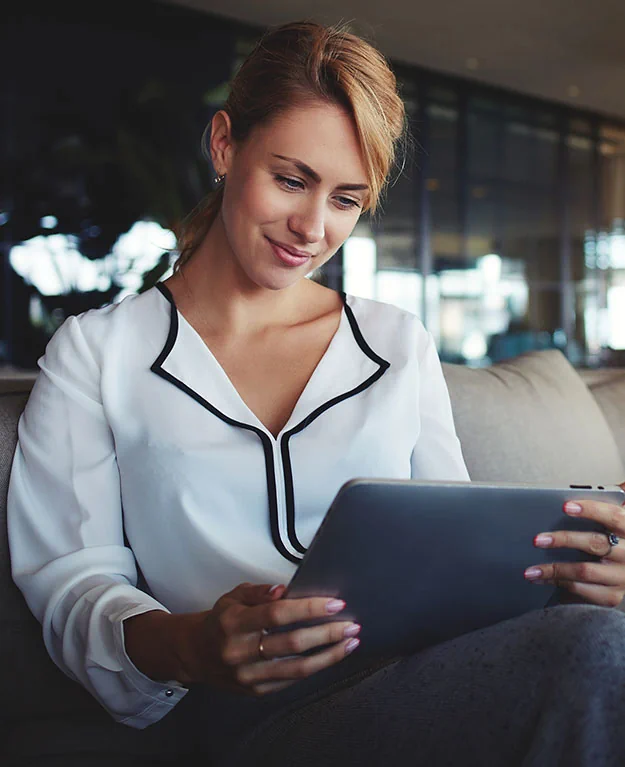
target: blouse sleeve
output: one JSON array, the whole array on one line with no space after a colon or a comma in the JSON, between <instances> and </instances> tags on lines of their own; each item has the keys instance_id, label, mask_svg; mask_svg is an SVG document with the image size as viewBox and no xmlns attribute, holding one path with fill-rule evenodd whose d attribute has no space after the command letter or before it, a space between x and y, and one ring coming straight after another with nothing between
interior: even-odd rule
<instances>
[{"instance_id":1,"label":"blouse sleeve","mask_svg":"<svg viewBox=\"0 0 625 767\"><path fill-rule=\"evenodd\" d=\"M137 728L144 728L166 715L187 692L177 681L160 683L149 679L133 665L124 649L123 620L150 610L166 608L137 587L137 572L133 553L124 544L120 482L111 430L105 416L100 394L100 369L80 326L83 318L72 317L56 332L39 364L41 370L18 426L18 443L11 474L8 501L8 529L13 577L35 616L42 623L44 643L52 659L68 676L80 682L116 720Z\"/></svg>"},{"instance_id":2,"label":"blouse sleeve","mask_svg":"<svg viewBox=\"0 0 625 767\"><path fill-rule=\"evenodd\" d=\"M469 476L462 453L460 442L456 434L450 399L434 340L431 333L427 333L427 340L419 361L419 412L421 427L417 442L413 450L411 464L411 475L413 479L452 481L469 481Z\"/></svg>"}]
</instances>

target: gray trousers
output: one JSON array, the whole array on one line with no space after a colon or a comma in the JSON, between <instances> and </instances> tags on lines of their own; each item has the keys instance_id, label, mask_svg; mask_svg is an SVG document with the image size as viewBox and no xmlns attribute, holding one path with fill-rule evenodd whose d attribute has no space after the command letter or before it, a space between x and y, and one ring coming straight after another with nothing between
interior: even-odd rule
<instances>
[{"instance_id":1,"label":"gray trousers","mask_svg":"<svg viewBox=\"0 0 625 767\"><path fill-rule=\"evenodd\" d=\"M625 613L598 607L569 605L539 611L467 635L374 670L362 668L363 654L357 651L330 671L260 700L225 694L203 686L192 689L166 717L143 731L115 723L102 711L102 722L68 720L37 723L37 732L45 734L45 754L35 742L25 750L34 755L7 759L2 767L109 767L215 767L294 767L405 767L582 767L625 767Z\"/></svg>"},{"instance_id":2,"label":"gray trousers","mask_svg":"<svg viewBox=\"0 0 625 767\"><path fill-rule=\"evenodd\" d=\"M270 765L274 767L345 767L453 766L472 767L557 767L620 767L625 765L625 615L617 610L581 605L567 605L534 612L446 642L358 677L299 698L273 697L261 702L226 703L219 714L224 722L221 761L224 765ZM204 739L210 725L203 719ZM229 731L226 722L234 722L235 731Z\"/></svg>"}]
</instances>

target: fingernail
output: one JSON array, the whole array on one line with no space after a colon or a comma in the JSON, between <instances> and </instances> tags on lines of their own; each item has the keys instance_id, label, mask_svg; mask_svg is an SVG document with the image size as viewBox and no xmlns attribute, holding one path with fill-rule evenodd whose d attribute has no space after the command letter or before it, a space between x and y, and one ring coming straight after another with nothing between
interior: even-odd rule
<instances>
[{"instance_id":1,"label":"fingernail","mask_svg":"<svg viewBox=\"0 0 625 767\"><path fill-rule=\"evenodd\" d=\"M535 537L534 543L538 547L548 547L552 545L554 540L552 536L544 534L540 534Z\"/></svg>"},{"instance_id":2,"label":"fingernail","mask_svg":"<svg viewBox=\"0 0 625 767\"><path fill-rule=\"evenodd\" d=\"M526 569L524 574L525 578L530 580L538 578L542 575L541 569L537 567L531 567Z\"/></svg>"},{"instance_id":3,"label":"fingernail","mask_svg":"<svg viewBox=\"0 0 625 767\"><path fill-rule=\"evenodd\" d=\"M332 599L334 600L329 600L326 604L326 611L329 613L336 613L342 610L347 604L342 600L336 599Z\"/></svg>"},{"instance_id":4,"label":"fingernail","mask_svg":"<svg viewBox=\"0 0 625 767\"><path fill-rule=\"evenodd\" d=\"M564 510L568 513L573 514L577 514L582 511L582 507L578 503L572 502L567 502L564 506Z\"/></svg>"},{"instance_id":5,"label":"fingernail","mask_svg":"<svg viewBox=\"0 0 625 767\"><path fill-rule=\"evenodd\" d=\"M274 585L269 589L268 594L272 594L276 592L278 589L282 587L282 584L277 584L275 585Z\"/></svg>"},{"instance_id":6,"label":"fingernail","mask_svg":"<svg viewBox=\"0 0 625 767\"><path fill-rule=\"evenodd\" d=\"M344 631L344 637L353 637L357 635L361 630L361 626L355 623L346 627Z\"/></svg>"},{"instance_id":7,"label":"fingernail","mask_svg":"<svg viewBox=\"0 0 625 767\"><path fill-rule=\"evenodd\" d=\"M348 654L352 652L359 646L360 642L361 641L357 638L353 638L348 641L345 646L345 654Z\"/></svg>"}]
</instances>

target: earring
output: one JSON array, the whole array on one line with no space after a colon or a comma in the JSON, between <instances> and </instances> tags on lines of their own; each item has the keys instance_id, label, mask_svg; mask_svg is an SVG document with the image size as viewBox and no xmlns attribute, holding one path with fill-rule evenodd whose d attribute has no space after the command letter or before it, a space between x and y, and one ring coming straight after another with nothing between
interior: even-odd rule
<instances>
[{"instance_id":1,"label":"earring","mask_svg":"<svg viewBox=\"0 0 625 767\"><path fill-rule=\"evenodd\" d=\"M222 174L224 175L219 175L214 178L214 183L217 185L221 183L226 178L226 174Z\"/></svg>"}]
</instances>

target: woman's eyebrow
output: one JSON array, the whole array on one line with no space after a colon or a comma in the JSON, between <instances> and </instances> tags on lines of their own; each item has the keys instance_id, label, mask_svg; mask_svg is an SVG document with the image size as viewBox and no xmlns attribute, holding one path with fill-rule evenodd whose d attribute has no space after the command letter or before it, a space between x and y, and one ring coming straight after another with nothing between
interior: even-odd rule
<instances>
[{"instance_id":1,"label":"woman's eyebrow","mask_svg":"<svg viewBox=\"0 0 625 767\"><path fill-rule=\"evenodd\" d=\"M297 167L302 173L310 178L318 184L321 180L321 176L309 166L296 158L293 158L273 153L272 156L291 163ZM344 183L337 185L337 189L353 191L368 190L368 185L364 184L355 184Z\"/></svg>"}]
</instances>

